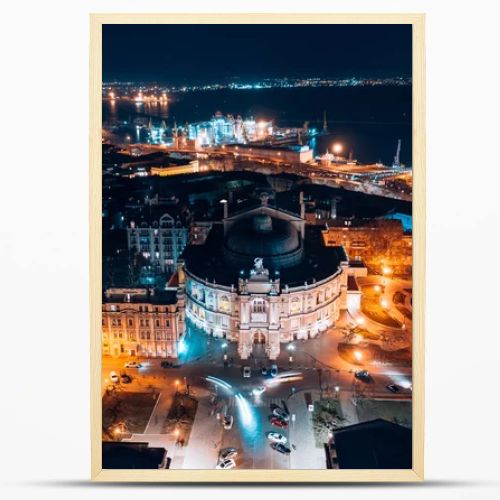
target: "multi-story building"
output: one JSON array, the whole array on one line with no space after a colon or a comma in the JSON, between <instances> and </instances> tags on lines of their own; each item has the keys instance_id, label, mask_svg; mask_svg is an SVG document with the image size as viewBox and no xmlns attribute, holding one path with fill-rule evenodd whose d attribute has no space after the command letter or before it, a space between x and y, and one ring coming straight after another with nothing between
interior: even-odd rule
<instances>
[{"instance_id":1,"label":"multi-story building","mask_svg":"<svg viewBox=\"0 0 500 500\"><path fill-rule=\"evenodd\" d=\"M315 337L336 323L342 308L347 308L349 264L344 249L340 246L334 248L324 246L320 226L306 227L304 218L267 205L267 199L262 197L262 206L223 219L222 224L214 225L203 245L188 245L179 264L180 286L186 290L186 315L189 320L208 334L237 342L240 358L247 359L261 343L265 354L271 359L276 359L283 343Z\"/></svg>"},{"instance_id":2,"label":"multi-story building","mask_svg":"<svg viewBox=\"0 0 500 500\"><path fill-rule=\"evenodd\" d=\"M150 262L153 267L158 266L162 272L172 272L175 270L178 258L182 253L188 241L188 228L183 226L181 222L175 219L167 213L166 213L157 220L137 222L132 220L127 230L128 249L132 254L139 253Z\"/></svg>"},{"instance_id":3,"label":"multi-story building","mask_svg":"<svg viewBox=\"0 0 500 500\"><path fill-rule=\"evenodd\" d=\"M363 220L339 219L329 219L323 232L324 241L327 246L338 246L342 244L351 260L362 260L368 268L375 272L382 272L386 269L390 269L391 274L406 276L411 275L412 267L412 235L404 232L402 224L400 220L377 219Z\"/></svg>"},{"instance_id":4,"label":"multi-story building","mask_svg":"<svg viewBox=\"0 0 500 500\"><path fill-rule=\"evenodd\" d=\"M104 292L102 307L102 355L110 355L114 357L125 356L154 357L178 357L179 347L185 333L184 298L182 290L155 291L145 288L110 288Z\"/></svg>"}]
</instances>

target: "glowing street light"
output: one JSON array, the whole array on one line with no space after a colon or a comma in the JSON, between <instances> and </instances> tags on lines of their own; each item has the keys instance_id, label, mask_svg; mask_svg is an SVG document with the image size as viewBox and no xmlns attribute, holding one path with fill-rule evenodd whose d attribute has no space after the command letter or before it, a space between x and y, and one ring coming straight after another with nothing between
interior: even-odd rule
<instances>
[{"instance_id":1,"label":"glowing street light","mask_svg":"<svg viewBox=\"0 0 500 500\"><path fill-rule=\"evenodd\" d=\"M340 153L342 150L343 149L341 144L337 143L333 145L333 151L336 155L340 154Z\"/></svg>"},{"instance_id":2,"label":"glowing street light","mask_svg":"<svg viewBox=\"0 0 500 500\"><path fill-rule=\"evenodd\" d=\"M295 347L294 344L290 343L289 345L288 343L287 350L290 351L295 351Z\"/></svg>"},{"instance_id":3,"label":"glowing street light","mask_svg":"<svg viewBox=\"0 0 500 500\"><path fill-rule=\"evenodd\" d=\"M386 299L382 299L380 303L383 308L386 309L388 308L389 304L387 300Z\"/></svg>"},{"instance_id":4,"label":"glowing street light","mask_svg":"<svg viewBox=\"0 0 500 500\"><path fill-rule=\"evenodd\" d=\"M356 361L360 362L362 360L362 356L363 357L361 352L360 351L356 351L354 352L354 356L356 360Z\"/></svg>"},{"instance_id":5,"label":"glowing street light","mask_svg":"<svg viewBox=\"0 0 500 500\"><path fill-rule=\"evenodd\" d=\"M375 285L374 288L375 292L380 293L381 291L381 286L379 285Z\"/></svg>"},{"instance_id":6,"label":"glowing street light","mask_svg":"<svg viewBox=\"0 0 500 500\"><path fill-rule=\"evenodd\" d=\"M384 267L383 270L383 274L386 275L390 274L392 270L391 269L390 267Z\"/></svg>"},{"instance_id":7,"label":"glowing street light","mask_svg":"<svg viewBox=\"0 0 500 500\"><path fill-rule=\"evenodd\" d=\"M357 317L359 318L356 318L356 323L359 325L363 325L365 322L365 318L361 317Z\"/></svg>"}]
</instances>

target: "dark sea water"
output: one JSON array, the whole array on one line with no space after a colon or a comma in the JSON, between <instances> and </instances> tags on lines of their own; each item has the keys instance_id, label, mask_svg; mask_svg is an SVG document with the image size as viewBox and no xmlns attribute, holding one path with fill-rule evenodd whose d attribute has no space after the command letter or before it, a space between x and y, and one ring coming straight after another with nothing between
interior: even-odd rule
<instances>
[{"instance_id":1,"label":"dark sea water","mask_svg":"<svg viewBox=\"0 0 500 500\"><path fill-rule=\"evenodd\" d=\"M272 119L277 126L299 127L307 120L310 127L322 128L323 112L327 113L329 135L318 138L314 146L317 153L322 153L336 141L343 143L345 153L352 150L355 158L362 162L382 161L386 164L390 164L395 153L398 139L402 139L401 162L411 166L411 106L412 96L411 87L395 87L302 88L286 89L224 90L171 94L167 105L153 104L138 105L128 101L103 101L103 121L128 120L138 117L151 117L155 125L164 120L171 126L175 120L180 123L208 120L217 111L261 119Z\"/></svg>"}]
</instances>

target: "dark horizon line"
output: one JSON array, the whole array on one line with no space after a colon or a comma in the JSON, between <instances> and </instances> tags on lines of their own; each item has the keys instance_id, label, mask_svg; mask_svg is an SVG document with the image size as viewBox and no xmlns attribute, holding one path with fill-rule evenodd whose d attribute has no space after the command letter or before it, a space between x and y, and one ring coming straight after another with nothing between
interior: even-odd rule
<instances>
[{"instance_id":1,"label":"dark horizon line","mask_svg":"<svg viewBox=\"0 0 500 500\"><path fill-rule=\"evenodd\" d=\"M313 80L317 79L324 80L337 80L360 79L402 79L411 80L413 76L404 74L390 75L381 76L381 75L352 75L334 76L271 76L250 78L241 76L233 76L218 80L210 80L187 83L176 83L151 79L146 79L138 80L125 78L103 79L102 84L122 83L139 84L145 83L163 85L209 85L216 84L247 83L254 83L262 81L285 80ZM241 80L239 82L234 80Z\"/></svg>"}]
</instances>

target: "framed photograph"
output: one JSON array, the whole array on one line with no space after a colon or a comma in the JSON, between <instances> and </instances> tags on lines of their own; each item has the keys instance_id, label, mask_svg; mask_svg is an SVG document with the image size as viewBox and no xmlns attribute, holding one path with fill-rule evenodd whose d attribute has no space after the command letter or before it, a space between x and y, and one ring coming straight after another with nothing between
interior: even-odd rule
<instances>
[{"instance_id":1,"label":"framed photograph","mask_svg":"<svg viewBox=\"0 0 500 500\"><path fill-rule=\"evenodd\" d=\"M215 14L95 14L90 16L90 266L92 409L92 480L100 481L215 482L294 482L423 481L424 434L425 173L424 14Z\"/></svg>"}]
</instances>

